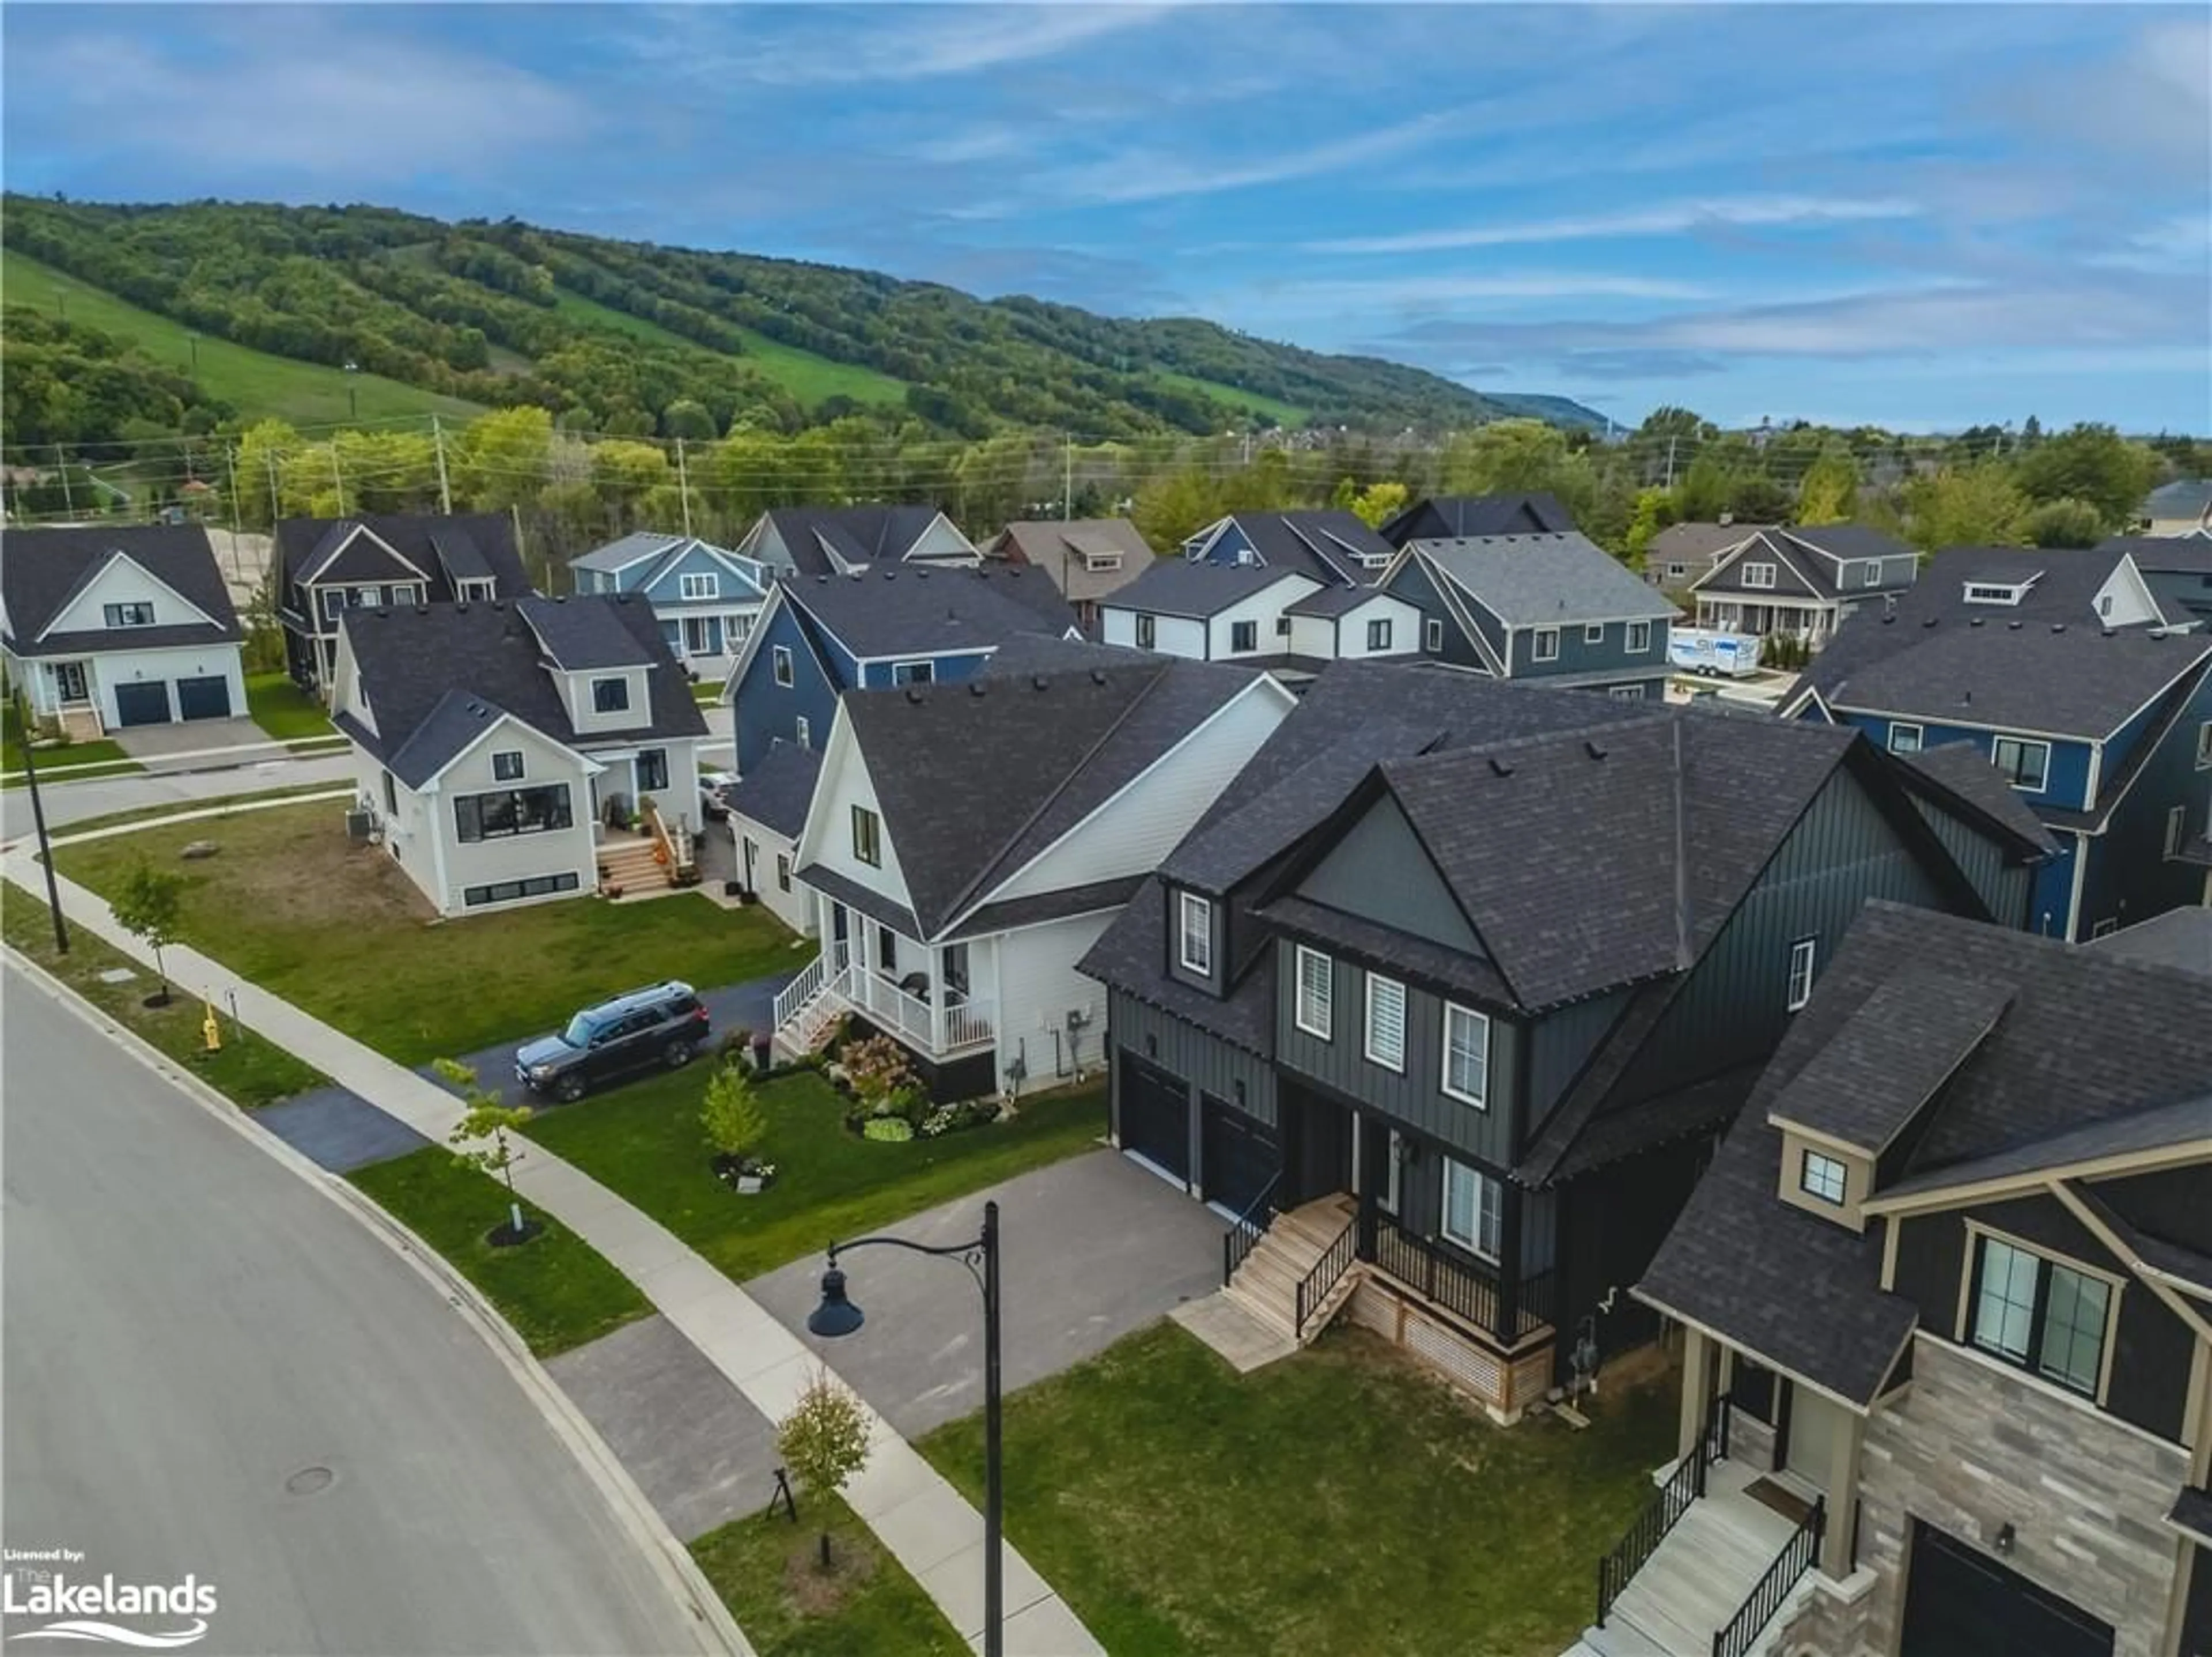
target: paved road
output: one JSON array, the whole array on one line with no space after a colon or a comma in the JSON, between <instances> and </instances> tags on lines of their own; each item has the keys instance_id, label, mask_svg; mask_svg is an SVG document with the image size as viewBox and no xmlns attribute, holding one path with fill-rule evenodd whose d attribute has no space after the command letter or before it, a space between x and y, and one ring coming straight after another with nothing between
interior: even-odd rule
<instances>
[{"instance_id":1,"label":"paved road","mask_svg":"<svg viewBox=\"0 0 2212 1657\"><path fill-rule=\"evenodd\" d=\"M308 784L344 785L353 779L353 765L347 754L332 757L268 762L216 771L158 775L143 774L42 784L41 792L50 831L100 816L172 805L182 809L227 795ZM33 822L27 792L17 787L0 795L0 837L10 840L32 832Z\"/></svg>"},{"instance_id":2,"label":"paved road","mask_svg":"<svg viewBox=\"0 0 2212 1657\"><path fill-rule=\"evenodd\" d=\"M690 1618L513 1376L434 1289L343 1210L137 1063L9 966L5 985L4 1497L8 1547L81 1549L90 1580L172 1582L189 1570L219 1591L211 1632L194 1653L672 1653L699 1650ZM287 1480L318 1466L336 1475L318 1494L288 1494Z\"/></svg>"}]
</instances>

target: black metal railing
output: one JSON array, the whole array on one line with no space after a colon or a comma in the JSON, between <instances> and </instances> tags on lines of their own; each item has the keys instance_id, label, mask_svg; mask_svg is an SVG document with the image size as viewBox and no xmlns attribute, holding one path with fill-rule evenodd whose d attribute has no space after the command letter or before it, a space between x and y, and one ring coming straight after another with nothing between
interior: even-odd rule
<instances>
[{"instance_id":1,"label":"black metal railing","mask_svg":"<svg viewBox=\"0 0 2212 1657\"><path fill-rule=\"evenodd\" d=\"M1235 1271L1266 1234L1276 1213L1272 1199L1280 1178L1279 1173L1271 1177L1223 1235L1223 1283L1225 1288L1232 1280Z\"/></svg>"},{"instance_id":2,"label":"black metal railing","mask_svg":"<svg viewBox=\"0 0 2212 1657\"><path fill-rule=\"evenodd\" d=\"M1598 1592L1595 1625L1602 1628L1613 1603L1692 1504L1705 1492L1709 1468L1720 1457L1726 1434L1725 1399L1715 1398L1708 1406L1705 1425L1694 1445L1617 1544L1598 1561Z\"/></svg>"},{"instance_id":3,"label":"black metal railing","mask_svg":"<svg viewBox=\"0 0 2212 1657\"><path fill-rule=\"evenodd\" d=\"M1521 1278L1512 1329L1504 1328L1500 1280L1496 1268L1447 1249L1409 1232L1389 1214L1376 1214L1373 1263L1384 1272L1431 1301L1494 1336L1510 1342L1555 1322L1555 1276L1550 1270Z\"/></svg>"},{"instance_id":4,"label":"black metal railing","mask_svg":"<svg viewBox=\"0 0 2212 1657\"><path fill-rule=\"evenodd\" d=\"M1744 1657L1802 1575L1819 1556L1826 1528L1825 1497L1816 1497L1810 1511L1727 1625L1713 1634L1711 1657Z\"/></svg>"},{"instance_id":5,"label":"black metal railing","mask_svg":"<svg viewBox=\"0 0 2212 1657\"><path fill-rule=\"evenodd\" d=\"M1297 1287L1294 1337L1303 1343L1307 1321L1316 1313L1356 1259L1358 1252L1358 1229L1356 1218L1346 1220L1344 1228Z\"/></svg>"}]
</instances>

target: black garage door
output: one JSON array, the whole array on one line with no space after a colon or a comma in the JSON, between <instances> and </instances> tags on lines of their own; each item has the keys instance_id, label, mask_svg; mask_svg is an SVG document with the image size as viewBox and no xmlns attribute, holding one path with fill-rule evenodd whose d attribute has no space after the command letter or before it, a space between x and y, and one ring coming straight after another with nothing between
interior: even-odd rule
<instances>
[{"instance_id":1,"label":"black garage door","mask_svg":"<svg viewBox=\"0 0 2212 1657\"><path fill-rule=\"evenodd\" d=\"M1121 1148L1139 1155L1177 1178L1187 1180L1189 1173L1188 1093L1185 1084L1168 1073L1133 1056L1125 1049L1121 1051L1120 1130Z\"/></svg>"},{"instance_id":2,"label":"black garage door","mask_svg":"<svg viewBox=\"0 0 2212 1657\"><path fill-rule=\"evenodd\" d=\"M176 681L179 716L183 720L228 717L232 712L228 679L221 676L181 678Z\"/></svg>"},{"instance_id":3,"label":"black garage door","mask_svg":"<svg viewBox=\"0 0 2212 1657\"><path fill-rule=\"evenodd\" d=\"M1915 1520L1900 1657L1976 1657L1979 1654L2001 1654L2002 1657L2110 1657L2115 1640L2112 1629L1980 1551L1940 1530Z\"/></svg>"},{"instance_id":4,"label":"black garage door","mask_svg":"<svg viewBox=\"0 0 2212 1657\"><path fill-rule=\"evenodd\" d=\"M118 725L124 727L169 722L172 718L167 681L125 683L117 685L115 692Z\"/></svg>"},{"instance_id":5,"label":"black garage door","mask_svg":"<svg viewBox=\"0 0 2212 1657\"><path fill-rule=\"evenodd\" d=\"M1278 1170L1280 1162L1271 1130L1210 1093L1201 1095L1201 1177L1205 1198L1240 1214L1246 1210Z\"/></svg>"}]
</instances>

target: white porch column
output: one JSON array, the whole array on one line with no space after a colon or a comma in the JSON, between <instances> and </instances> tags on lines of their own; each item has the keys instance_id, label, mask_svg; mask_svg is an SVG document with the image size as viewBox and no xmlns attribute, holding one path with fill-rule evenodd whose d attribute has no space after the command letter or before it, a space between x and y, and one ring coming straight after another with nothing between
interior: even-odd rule
<instances>
[{"instance_id":1,"label":"white porch column","mask_svg":"<svg viewBox=\"0 0 2212 1657\"><path fill-rule=\"evenodd\" d=\"M1702 1435L1712 1393L1717 1345L1698 1329L1686 1326L1678 1431L1678 1455L1686 1456L1694 1451Z\"/></svg>"},{"instance_id":2,"label":"white porch column","mask_svg":"<svg viewBox=\"0 0 2212 1657\"><path fill-rule=\"evenodd\" d=\"M946 1014L948 996L948 985L945 972L945 947L931 946L928 951L930 990L930 1033L933 1054L941 1054L946 1051Z\"/></svg>"}]
</instances>

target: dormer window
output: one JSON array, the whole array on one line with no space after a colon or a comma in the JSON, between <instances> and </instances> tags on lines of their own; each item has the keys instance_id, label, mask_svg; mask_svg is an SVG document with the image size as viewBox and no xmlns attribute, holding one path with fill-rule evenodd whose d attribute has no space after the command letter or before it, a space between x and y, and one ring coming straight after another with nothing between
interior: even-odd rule
<instances>
[{"instance_id":1,"label":"dormer window","mask_svg":"<svg viewBox=\"0 0 2212 1657\"><path fill-rule=\"evenodd\" d=\"M625 677L606 677L595 679L591 682L594 711L600 714L624 713L630 706L629 684Z\"/></svg>"},{"instance_id":2,"label":"dormer window","mask_svg":"<svg viewBox=\"0 0 2212 1657\"><path fill-rule=\"evenodd\" d=\"M103 609L105 626L114 629L149 626L155 624L155 611L152 603L144 601L106 605Z\"/></svg>"},{"instance_id":3,"label":"dormer window","mask_svg":"<svg viewBox=\"0 0 2212 1657\"><path fill-rule=\"evenodd\" d=\"M1109 572L1120 570L1122 564L1122 556L1120 552L1085 554L1085 569L1091 573Z\"/></svg>"},{"instance_id":4,"label":"dormer window","mask_svg":"<svg viewBox=\"0 0 2212 1657\"><path fill-rule=\"evenodd\" d=\"M1747 563L1742 566L1742 585L1747 588L1771 589L1776 586L1776 565L1770 562Z\"/></svg>"},{"instance_id":5,"label":"dormer window","mask_svg":"<svg viewBox=\"0 0 2212 1657\"><path fill-rule=\"evenodd\" d=\"M719 576L712 572L686 573L680 576L680 599L688 601L715 599L719 596Z\"/></svg>"},{"instance_id":6,"label":"dormer window","mask_svg":"<svg viewBox=\"0 0 2212 1657\"><path fill-rule=\"evenodd\" d=\"M461 602L491 601L495 596L495 581L484 578L472 578L461 581L458 585L459 598ZM410 597L414 596L413 589L410 589Z\"/></svg>"},{"instance_id":7,"label":"dormer window","mask_svg":"<svg viewBox=\"0 0 2212 1657\"><path fill-rule=\"evenodd\" d=\"M1178 894L1177 959L1182 968L1202 977L1211 977L1212 905L1208 899L1198 894L1186 892Z\"/></svg>"},{"instance_id":8,"label":"dormer window","mask_svg":"<svg viewBox=\"0 0 2212 1657\"><path fill-rule=\"evenodd\" d=\"M2016 606L2028 589L2027 583L1966 582L1964 588L1964 600L1967 604Z\"/></svg>"},{"instance_id":9,"label":"dormer window","mask_svg":"<svg viewBox=\"0 0 2212 1657\"><path fill-rule=\"evenodd\" d=\"M1860 585L1869 588L1878 587L1881 580L1881 565L1878 559L1863 564Z\"/></svg>"},{"instance_id":10,"label":"dormer window","mask_svg":"<svg viewBox=\"0 0 2212 1657\"><path fill-rule=\"evenodd\" d=\"M1798 1189L1820 1201L1840 1207L1844 1203L1847 1183L1847 1165L1841 1160L1808 1148L1802 1152Z\"/></svg>"}]
</instances>

